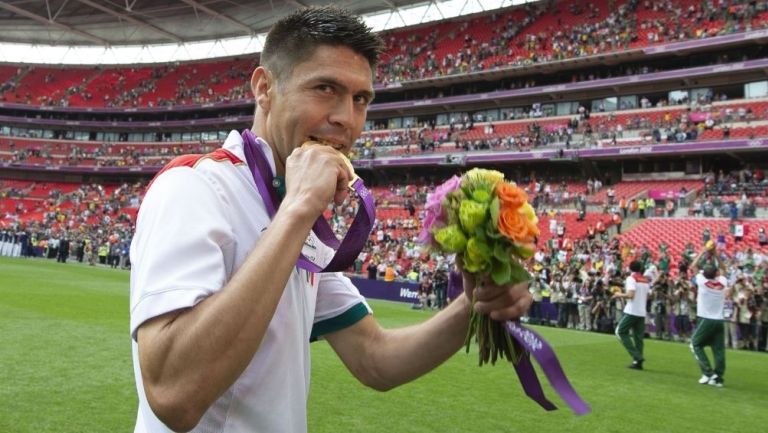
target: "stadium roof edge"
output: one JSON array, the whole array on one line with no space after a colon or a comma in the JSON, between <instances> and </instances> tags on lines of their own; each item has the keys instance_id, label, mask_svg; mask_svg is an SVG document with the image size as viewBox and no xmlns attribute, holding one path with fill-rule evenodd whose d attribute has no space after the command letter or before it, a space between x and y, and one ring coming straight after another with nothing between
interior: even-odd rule
<instances>
[{"instance_id":1,"label":"stadium roof edge","mask_svg":"<svg viewBox=\"0 0 768 433\"><path fill-rule=\"evenodd\" d=\"M100 9L91 8L92 22L87 17L73 16L67 24L61 22L64 18L58 16L61 12L66 16L66 2L52 18L59 27L46 26L45 33L39 30L41 20L35 19L32 26L23 21L24 16L0 9L0 25L4 30L0 42L0 58L7 64L74 66L79 65L130 66L192 62L207 60L254 56L261 51L266 31L276 19L295 9L295 4L287 9L273 7L269 17L257 19L251 15L239 17L240 21L259 23L250 27L264 31L235 37L230 33L219 33L214 25L211 34L179 36L181 30L175 21L179 17L150 17L143 20L119 18L127 11L113 11L96 14ZM353 4L352 11L360 12L368 24L377 31L417 27L431 22L486 13L494 10L539 2L536 0L403 0L383 2L379 0L364 0ZM183 42L161 43L138 41L129 36L116 40L112 34L122 32L126 35L145 34L160 35L152 28L158 28L167 34L158 41L168 41L167 33L178 37ZM84 45L82 41L70 36L90 32L106 43L97 45ZM178 0L163 0L165 6L179 8L186 3ZM47 43L32 38L44 33L52 34ZM246 6L240 2L230 2L236 5L232 13L241 13ZM97 33L98 28L110 26L112 33ZM18 43L19 35L29 36L28 43ZM105 16L122 23L120 27L109 21ZM65 41L62 45L51 44L50 41ZM304 4L323 4L305 0ZM84 21L77 25L69 23L78 20ZM394 7L382 9L387 4ZM143 32L139 28L151 30Z\"/></svg>"}]
</instances>

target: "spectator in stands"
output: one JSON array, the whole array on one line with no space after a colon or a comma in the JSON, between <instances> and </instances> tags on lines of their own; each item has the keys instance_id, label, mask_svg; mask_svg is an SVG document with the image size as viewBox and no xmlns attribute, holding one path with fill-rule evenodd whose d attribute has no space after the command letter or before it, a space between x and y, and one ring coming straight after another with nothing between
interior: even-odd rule
<instances>
[{"instance_id":1,"label":"spectator in stands","mask_svg":"<svg viewBox=\"0 0 768 433\"><path fill-rule=\"evenodd\" d=\"M741 221L736 221L732 223L733 229L734 242L739 243L741 242L746 234L747 230L747 226Z\"/></svg>"},{"instance_id":2,"label":"spectator in stands","mask_svg":"<svg viewBox=\"0 0 768 433\"><path fill-rule=\"evenodd\" d=\"M711 229L708 227L704 229L702 233L702 244L705 245L711 240Z\"/></svg>"},{"instance_id":3,"label":"spectator in stands","mask_svg":"<svg viewBox=\"0 0 768 433\"><path fill-rule=\"evenodd\" d=\"M621 234L621 222L622 224L621 216L618 211L617 211L613 213L613 217L611 217L611 220L616 228L616 234Z\"/></svg>"},{"instance_id":4,"label":"spectator in stands","mask_svg":"<svg viewBox=\"0 0 768 433\"><path fill-rule=\"evenodd\" d=\"M717 235L715 244L718 251L719 250L723 250L726 246L726 235L724 231L720 230Z\"/></svg>"},{"instance_id":5,"label":"spectator in stands","mask_svg":"<svg viewBox=\"0 0 768 433\"><path fill-rule=\"evenodd\" d=\"M714 205L710 197L706 197L705 201L703 202L702 207L703 216L708 217L713 217L714 215Z\"/></svg>"},{"instance_id":6,"label":"spectator in stands","mask_svg":"<svg viewBox=\"0 0 768 433\"><path fill-rule=\"evenodd\" d=\"M412 327L407 331L391 332L380 328L351 282L335 274L298 276L294 266L312 225L331 199L341 204L350 174L342 157L330 146L297 147L308 138L332 139L347 151L359 136L372 94L372 69L376 63L379 42L359 18L333 7L302 9L279 21L267 36L260 64L251 81L256 101L253 132L262 138L255 144L274 159L277 176L285 176L286 194L273 219L264 212L259 223L252 212L242 216L243 225L224 223L239 220L231 208L221 209L221 200L234 204L246 198L261 206L259 199L239 195L225 199L215 194L199 170L231 183L231 188L251 188L247 167L209 160L189 171L171 168L156 178L145 199L133 247L132 290L132 336L140 399L139 422L147 423L146 429L192 429L201 421L214 430L222 420L269 431L305 430L309 333L315 320L344 321L324 336L360 381L383 391L418 377L447 359L463 344L469 319L467 294L459 296L449 307L431 318L431 325ZM498 320L517 319L531 303L527 283L503 288L488 284L478 291L476 309ZM244 144L239 134L231 134L224 147L240 161ZM474 293L475 282L467 278L465 293ZM168 262L183 248L186 260ZM226 393L233 385L246 393ZM278 325L285 321L298 323L294 328ZM207 221L212 229L195 230ZM206 288L189 292L178 287ZM215 403L223 393L227 404ZM222 151L223 159L233 161L233 157ZM195 227L177 222L193 220ZM280 364L280 369L263 368Z\"/></svg>"},{"instance_id":7,"label":"spectator in stands","mask_svg":"<svg viewBox=\"0 0 768 433\"><path fill-rule=\"evenodd\" d=\"M667 199L665 203L665 207L666 215L667 217L671 217L674 216L675 210L675 204L673 200L669 199Z\"/></svg>"},{"instance_id":8,"label":"spectator in stands","mask_svg":"<svg viewBox=\"0 0 768 433\"><path fill-rule=\"evenodd\" d=\"M619 202L619 208L622 212L622 216L625 220L628 216L628 214L629 204L626 198L626 196L622 196Z\"/></svg>"},{"instance_id":9,"label":"spectator in stands","mask_svg":"<svg viewBox=\"0 0 768 433\"><path fill-rule=\"evenodd\" d=\"M646 215L651 216L655 216L656 204L655 199L650 196L646 198L645 209L646 207Z\"/></svg>"}]
</instances>

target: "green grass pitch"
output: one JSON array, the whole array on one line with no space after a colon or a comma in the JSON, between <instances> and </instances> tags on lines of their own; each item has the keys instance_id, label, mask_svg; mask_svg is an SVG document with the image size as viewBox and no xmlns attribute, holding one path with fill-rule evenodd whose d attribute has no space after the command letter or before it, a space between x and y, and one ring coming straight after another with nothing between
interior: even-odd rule
<instances>
[{"instance_id":1,"label":"green grass pitch","mask_svg":"<svg viewBox=\"0 0 768 433\"><path fill-rule=\"evenodd\" d=\"M312 389L308 405L310 433L367 432L463 432L717 432L762 432L768 424L768 358L767 354L727 351L726 388L717 389L695 383L700 375L687 345L646 340L646 371L627 370L629 358L614 336L548 328L537 328L554 347L573 385L594 409L592 414L576 418L560 401L541 375L548 396L562 409L547 414L524 396L511 366L477 367L476 354L460 352L431 374L385 394L370 390L355 382L325 342L313 343ZM137 402L131 367L128 315L128 272L48 261L0 258L0 432L132 432ZM378 319L386 327L405 325L425 320L432 313L410 310L406 305L377 301L370 302Z\"/></svg>"}]
</instances>

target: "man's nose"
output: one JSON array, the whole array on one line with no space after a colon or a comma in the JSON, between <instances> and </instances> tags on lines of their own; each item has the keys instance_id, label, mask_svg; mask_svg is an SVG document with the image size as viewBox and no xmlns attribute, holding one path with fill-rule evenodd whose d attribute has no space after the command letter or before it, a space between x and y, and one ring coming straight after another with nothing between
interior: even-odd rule
<instances>
[{"instance_id":1,"label":"man's nose","mask_svg":"<svg viewBox=\"0 0 768 433\"><path fill-rule=\"evenodd\" d=\"M351 96L338 99L331 112L329 118L329 122L339 127L346 129L352 129L357 119L358 114L355 109L354 101L352 96Z\"/></svg>"}]
</instances>

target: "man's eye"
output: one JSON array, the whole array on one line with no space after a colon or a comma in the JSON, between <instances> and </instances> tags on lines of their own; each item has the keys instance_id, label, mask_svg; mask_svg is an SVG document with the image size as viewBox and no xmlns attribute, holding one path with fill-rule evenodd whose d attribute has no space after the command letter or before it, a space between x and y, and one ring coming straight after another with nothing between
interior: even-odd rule
<instances>
[{"instance_id":1,"label":"man's eye","mask_svg":"<svg viewBox=\"0 0 768 433\"><path fill-rule=\"evenodd\" d=\"M361 95L357 95L359 96L355 96L355 103L362 105L368 105L370 101L368 97Z\"/></svg>"},{"instance_id":2,"label":"man's eye","mask_svg":"<svg viewBox=\"0 0 768 433\"><path fill-rule=\"evenodd\" d=\"M332 86L328 85L319 85L315 88L321 92L326 93L332 93L334 90Z\"/></svg>"}]
</instances>

